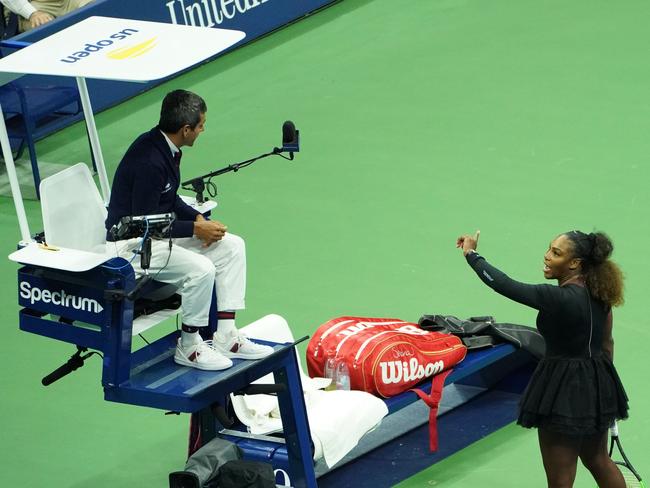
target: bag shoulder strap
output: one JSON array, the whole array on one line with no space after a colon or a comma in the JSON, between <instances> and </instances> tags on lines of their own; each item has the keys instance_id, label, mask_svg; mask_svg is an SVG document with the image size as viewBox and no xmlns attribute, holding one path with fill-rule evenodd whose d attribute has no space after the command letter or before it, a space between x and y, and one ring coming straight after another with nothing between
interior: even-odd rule
<instances>
[{"instance_id":1,"label":"bag shoulder strap","mask_svg":"<svg viewBox=\"0 0 650 488\"><path fill-rule=\"evenodd\" d=\"M437 415L440 401L442 397L443 389L446 377L454 370L450 369L434 376L433 377L430 395L421 390L415 388L410 390L417 394L419 398L423 400L430 409L429 416L429 442L431 452L435 452L438 448L437 419Z\"/></svg>"}]
</instances>

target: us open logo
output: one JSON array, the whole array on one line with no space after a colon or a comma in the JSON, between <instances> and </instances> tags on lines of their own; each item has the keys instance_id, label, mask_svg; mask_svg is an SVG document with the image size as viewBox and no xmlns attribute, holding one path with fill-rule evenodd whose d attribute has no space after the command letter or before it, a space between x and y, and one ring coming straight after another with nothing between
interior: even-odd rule
<instances>
[{"instance_id":1,"label":"us open logo","mask_svg":"<svg viewBox=\"0 0 650 488\"><path fill-rule=\"evenodd\" d=\"M61 62L71 64L78 62L128 38L139 30L128 28L108 36L108 38L99 40L92 43L86 43L84 47L72 53L64 58L60 59ZM142 55L154 48L156 45L157 36L138 43L110 50L106 54L107 58L115 60L121 60L134 58Z\"/></svg>"}]
</instances>

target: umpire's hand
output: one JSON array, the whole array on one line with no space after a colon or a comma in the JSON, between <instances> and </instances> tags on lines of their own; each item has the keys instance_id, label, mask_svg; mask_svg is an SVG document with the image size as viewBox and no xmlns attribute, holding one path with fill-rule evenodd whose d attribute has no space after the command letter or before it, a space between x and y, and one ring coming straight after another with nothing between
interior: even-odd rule
<instances>
[{"instance_id":1,"label":"umpire's hand","mask_svg":"<svg viewBox=\"0 0 650 488\"><path fill-rule=\"evenodd\" d=\"M206 247L213 243L222 239L227 230L227 226L220 222L216 221L206 220L203 216L199 214L194 223L194 236L202 241L204 246Z\"/></svg>"}]
</instances>

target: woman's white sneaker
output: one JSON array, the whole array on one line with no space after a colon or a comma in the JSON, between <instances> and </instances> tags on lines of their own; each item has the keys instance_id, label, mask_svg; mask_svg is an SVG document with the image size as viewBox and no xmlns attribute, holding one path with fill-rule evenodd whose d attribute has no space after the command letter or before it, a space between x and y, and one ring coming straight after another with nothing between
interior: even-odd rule
<instances>
[{"instance_id":1,"label":"woman's white sneaker","mask_svg":"<svg viewBox=\"0 0 650 488\"><path fill-rule=\"evenodd\" d=\"M232 366L232 361L216 350L213 346L213 342L209 340L200 342L184 347L179 338L174 356L174 361L178 364L203 370L214 371L226 369Z\"/></svg>"},{"instance_id":2,"label":"woman's white sneaker","mask_svg":"<svg viewBox=\"0 0 650 488\"><path fill-rule=\"evenodd\" d=\"M230 335L223 339L215 332L212 342L214 349L227 358L251 359L260 359L268 356L273 352L273 348L269 346L256 343L252 341L242 333L238 333L234 335Z\"/></svg>"}]
</instances>

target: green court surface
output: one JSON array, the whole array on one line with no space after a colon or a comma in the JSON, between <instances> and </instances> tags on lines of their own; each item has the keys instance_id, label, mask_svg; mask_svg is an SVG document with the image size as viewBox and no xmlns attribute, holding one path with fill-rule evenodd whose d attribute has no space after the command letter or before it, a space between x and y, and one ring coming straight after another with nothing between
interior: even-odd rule
<instances>
[{"instance_id":1,"label":"green court surface","mask_svg":"<svg viewBox=\"0 0 650 488\"><path fill-rule=\"evenodd\" d=\"M188 88L204 96L209 106L207 130L184 154L182 174L189 178L266 151L279 143L281 123L290 118L300 130L302 147L294 162L266 159L238 173L220 176L217 218L246 239L249 258L247 309L237 316L241 325L271 312L285 316L296 336L312 333L323 321L342 315L398 317L415 321L425 312L462 316L493 314L498 320L533 325L535 312L498 296L478 281L453 245L458 234L481 230L480 250L491 262L515 278L530 282L542 282L542 257L551 238L573 228L606 230L615 241L615 257L626 273L626 304L615 312L615 363L631 398L631 418L620 426L624 447L642 475L650 477L647 365L650 324L648 312L649 241L650 69L648 62L650 6L646 1L420 0L346 0L97 116L104 155L110 176L133 138L156 124L161 98L172 88ZM168 472L183 468L188 429L188 416L165 416L160 411L105 402L102 397L100 361L94 358L82 369L45 389L39 380L74 353L72 346L18 331L16 265L0 259L1 336L0 347L0 486L93 488L121 486L165 487ZM546 486L535 433L512 424L398 485L402 487L503 487ZM43 160L59 164L90 162L84 129L79 123L38 143L38 153ZM19 231L11 198L0 197L0 222L4 255L15 249ZM36 201L26 201L32 231L40 230L40 210ZM575 487L596 486L584 468L580 467Z\"/></svg>"}]
</instances>

